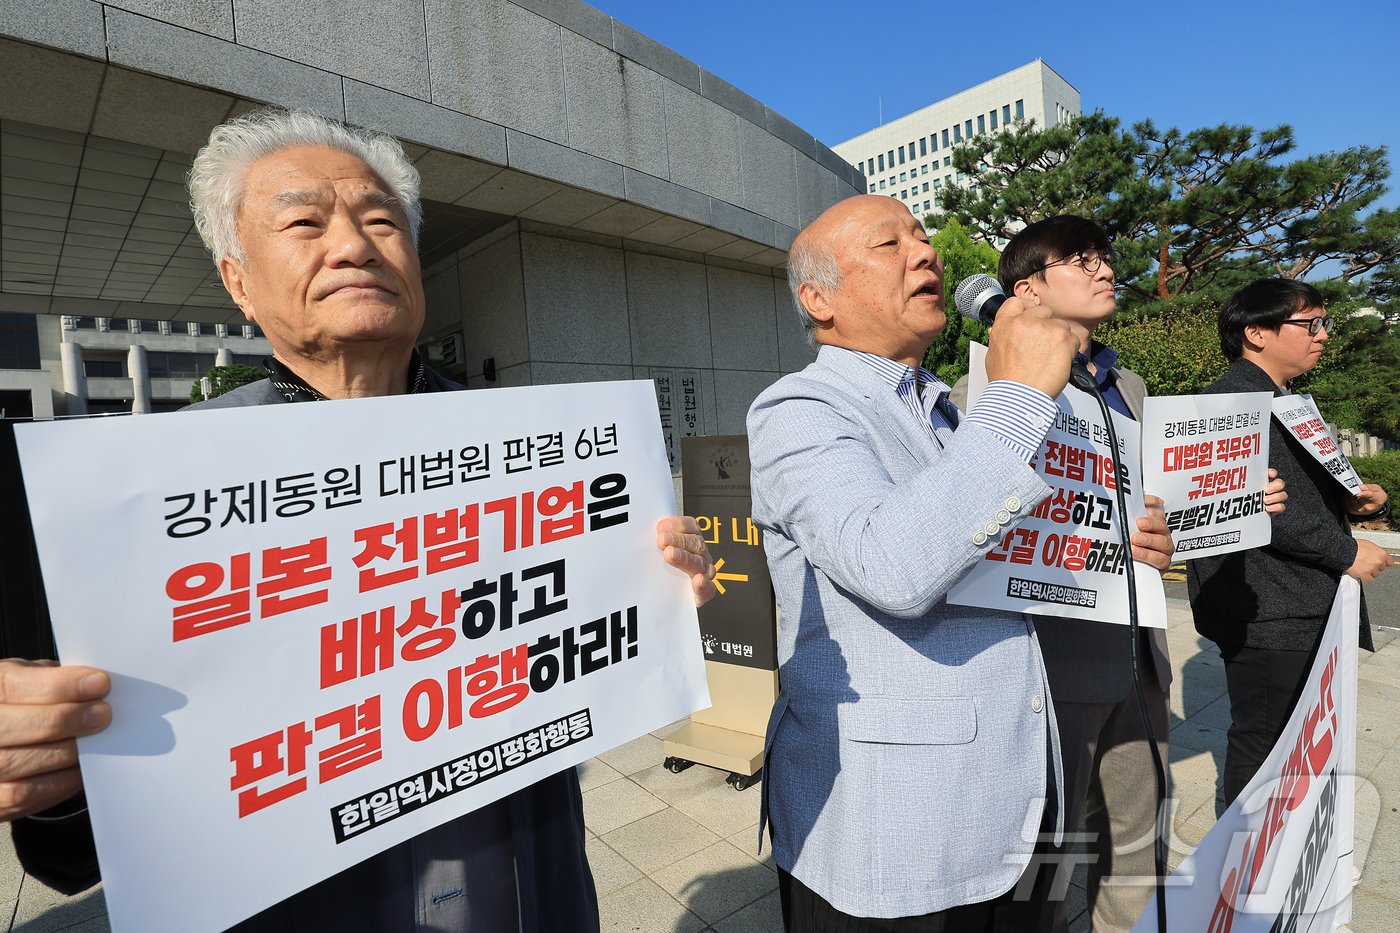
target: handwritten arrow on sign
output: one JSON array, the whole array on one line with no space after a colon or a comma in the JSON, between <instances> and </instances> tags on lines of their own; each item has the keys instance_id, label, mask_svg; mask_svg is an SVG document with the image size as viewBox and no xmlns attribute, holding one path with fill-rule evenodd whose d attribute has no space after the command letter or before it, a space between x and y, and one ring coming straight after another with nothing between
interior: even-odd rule
<instances>
[{"instance_id":1,"label":"handwritten arrow on sign","mask_svg":"<svg viewBox=\"0 0 1400 933\"><path fill-rule=\"evenodd\" d=\"M720 569L725 565L725 558L720 558L715 563L715 567L716 573L714 579L714 583L716 588L721 595L726 594L726 589L722 581L743 582L748 582L749 578L748 574L724 573L719 573Z\"/></svg>"}]
</instances>

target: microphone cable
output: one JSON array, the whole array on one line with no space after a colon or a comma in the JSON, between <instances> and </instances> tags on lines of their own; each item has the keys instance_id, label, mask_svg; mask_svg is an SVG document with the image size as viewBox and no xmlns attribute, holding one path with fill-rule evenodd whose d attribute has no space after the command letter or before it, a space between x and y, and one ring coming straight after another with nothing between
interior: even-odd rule
<instances>
[{"instance_id":1,"label":"microphone cable","mask_svg":"<svg viewBox=\"0 0 1400 933\"><path fill-rule=\"evenodd\" d=\"M1154 819L1154 855L1157 927L1158 933L1168 933L1165 896L1168 826L1164 825L1168 818L1166 803L1166 771L1153 729L1139 667L1138 650L1140 641L1139 612L1137 600L1135 567L1132 553L1126 503L1122 480L1124 472L1119 456L1119 444L1110 410L1093 375L1081 363L1073 363L1071 370L1070 383L1096 399L1105 422L1115 474L1115 490L1118 513L1117 525L1124 554L1129 612L1131 671L1138 708L1153 762L1156 791L1156 805Z\"/></svg>"}]
</instances>

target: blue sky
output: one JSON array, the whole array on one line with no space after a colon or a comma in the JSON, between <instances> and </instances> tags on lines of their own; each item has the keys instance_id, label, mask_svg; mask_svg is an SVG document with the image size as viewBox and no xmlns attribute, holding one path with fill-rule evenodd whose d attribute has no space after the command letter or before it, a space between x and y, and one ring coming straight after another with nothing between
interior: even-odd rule
<instances>
[{"instance_id":1,"label":"blue sky","mask_svg":"<svg viewBox=\"0 0 1400 933\"><path fill-rule=\"evenodd\" d=\"M830 146L876 126L881 97L886 122L1040 57L1080 90L1083 110L1101 109L1130 123L1148 116L1159 125L1188 129L1225 122L1262 126L1292 125L1301 154L1363 145L1384 145L1390 149L1393 175L1385 206L1400 206L1400 51L1400 5L1377 0L1317 2L1224 0L1162 4L1127 3L843 2L836 0L700 0L691 4L660 0L592 0L595 6L682 54L787 116Z\"/></svg>"}]
</instances>

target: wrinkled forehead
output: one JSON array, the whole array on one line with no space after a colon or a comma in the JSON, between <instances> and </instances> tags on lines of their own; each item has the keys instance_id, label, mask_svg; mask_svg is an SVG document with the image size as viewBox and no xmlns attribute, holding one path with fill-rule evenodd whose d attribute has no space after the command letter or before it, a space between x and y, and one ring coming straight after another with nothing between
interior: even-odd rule
<instances>
[{"instance_id":1,"label":"wrinkled forehead","mask_svg":"<svg viewBox=\"0 0 1400 933\"><path fill-rule=\"evenodd\" d=\"M245 171L241 206L272 211L301 206L328 207L340 202L352 208L383 207L399 207L389 188L371 168L355 155L328 147L299 146L277 151L253 162Z\"/></svg>"},{"instance_id":2,"label":"wrinkled forehead","mask_svg":"<svg viewBox=\"0 0 1400 933\"><path fill-rule=\"evenodd\" d=\"M830 232L832 247L839 252L856 247L873 237L887 235L901 235L911 232L923 235L923 227L902 204L889 198L875 196L851 205L850 209L834 217Z\"/></svg>"}]
</instances>

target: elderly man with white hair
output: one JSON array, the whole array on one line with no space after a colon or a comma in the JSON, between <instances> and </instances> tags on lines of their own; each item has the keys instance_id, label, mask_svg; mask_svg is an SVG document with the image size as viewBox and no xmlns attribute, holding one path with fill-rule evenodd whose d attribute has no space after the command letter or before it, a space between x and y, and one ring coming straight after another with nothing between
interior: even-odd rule
<instances>
[{"instance_id":1,"label":"elderly man with white hair","mask_svg":"<svg viewBox=\"0 0 1400 933\"><path fill-rule=\"evenodd\" d=\"M394 139L305 113L262 109L217 127L192 166L188 184L197 228L217 263L223 283L245 316L263 329L273 349L268 377L195 407L250 406L463 389L429 370L413 349L424 319L425 299L416 247L421 215L418 174ZM581 798L576 774L571 768L362 862L235 926L246 933L365 930L518 931L525 933L598 929L597 897L585 854ZM13 840L26 871L68 894L95 884L98 873L77 764L76 738L102 730L120 712L104 701L111 679L93 668L13 660L0 662L0 819L13 821ZM697 604L713 595L713 567L693 519L672 517L657 524L657 545L667 563L689 572Z\"/></svg>"}]
</instances>

